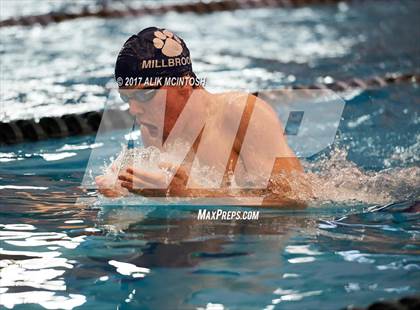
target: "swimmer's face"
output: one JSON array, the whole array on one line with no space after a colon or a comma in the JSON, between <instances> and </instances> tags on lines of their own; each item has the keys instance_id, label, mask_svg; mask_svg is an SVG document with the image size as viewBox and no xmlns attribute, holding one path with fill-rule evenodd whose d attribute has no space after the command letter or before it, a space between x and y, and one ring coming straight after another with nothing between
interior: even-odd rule
<instances>
[{"instance_id":1,"label":"swimmer's face","mask_svg":"<svg viewBox=\"0 0 420 310\"><path fill-rule=\"evenodd\" d=\"M136 120L140 127L145 142L158 138L166 139L176 122L184 107L192 90L191 86L174 87L164 86L160 88L143 87L142 85L134 89L120 89L119 92L122 100L129 103L129 110L131 115L136 116Z\"/></svg>"}]
</instances>

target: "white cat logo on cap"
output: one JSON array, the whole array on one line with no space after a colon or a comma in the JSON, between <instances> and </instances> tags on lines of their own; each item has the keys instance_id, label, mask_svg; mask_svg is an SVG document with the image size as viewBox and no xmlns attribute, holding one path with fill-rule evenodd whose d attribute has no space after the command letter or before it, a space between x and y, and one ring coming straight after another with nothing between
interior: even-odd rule
<instances>
[{"instance_id":1,"label":"white cat logo on cap","mask_svg":"<svg viewBox=\"0 0 420 310\"><path fill-rule=\"evenodd\" d=\"M165 29L166 30L160 31L155 31L154 33L155 37L153 40L154 47L161 50L164 55L170 57L174 57L179 56L182 52L183 50L180 39L175 35L171 32Z\"/></svg>"}]
</instances>

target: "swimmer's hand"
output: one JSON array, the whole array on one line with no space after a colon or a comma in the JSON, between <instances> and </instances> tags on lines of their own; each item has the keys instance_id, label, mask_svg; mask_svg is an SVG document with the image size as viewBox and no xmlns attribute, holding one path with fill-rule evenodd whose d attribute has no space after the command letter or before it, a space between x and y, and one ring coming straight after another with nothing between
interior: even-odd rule
<instances>
[{"instance_id":1,"label":"swimmer's hand","mask_svg":"<svg viewBox=\"0 0 420 310\"><path fill-rule=\"evenodd\" d=\"M160 172L148 172L136 167L128 167L124 172L119 175L119 179L122 187L135 194L145 196L164 197L168 196L173 197L181 197L190 196L190 192L185 188L188 181L188 174L186 170L183 166L178 167L175 174L168 187L167 182L167 169L175 169L172 164L163 162L159 164Z\"/></svg>"},{"instance_id":2,"label":"swimmer's hand","mask_svg":"<svg viewBox=\"0 0 420 310\"><path fill-rule=\"evenodd\" d=\"M100 175L95 178L95 181L98 188L98 191L105 196L110 198L114 198L121 197L127 195L128 191L120 185L120 182L118 181L115 182L115 178L113 176L107 175Z\"/></svg>"},{"instance_id":3,"label":"swimmer's hand","mask_svg":"<svg viewBox=\"0 0 420 310\"><path fill-rule=\"evenodd\" d=\"M106 175L101 175L96 177L95 180L99 192L103 195L109 198L115 198L124 196L128 194L128 193L127 189L123 188L120 181L116 179L114 175L110 174L104 174ZM114 162L110 167L113 174L117 172L117 167Z\"/></svg>"}]
</instances>

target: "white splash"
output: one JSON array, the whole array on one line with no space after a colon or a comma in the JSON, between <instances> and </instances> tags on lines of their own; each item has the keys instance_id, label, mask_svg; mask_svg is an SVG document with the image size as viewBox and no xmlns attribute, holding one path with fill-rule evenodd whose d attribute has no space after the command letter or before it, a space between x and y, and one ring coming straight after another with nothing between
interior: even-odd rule
<instances>
[{"instance_id":1,"label":"white splash","mask_svg":"<svg viewBox=\"0 0 420 310\"><path fill-rule=\"evenodd\" d=\"M308 171L305 177L310 184L313 191L314 200L318 202L361 202L369 204L384 204L400 200L408 200L419 194L418 185L420 182L420 168L415 166L404 168L392 168L379 171L368 171L363 169L347 159L347 151L344 149L335 148L329 157L317 161L313 163L303 162L306 171Z\"/></svg>"}]
</instances>

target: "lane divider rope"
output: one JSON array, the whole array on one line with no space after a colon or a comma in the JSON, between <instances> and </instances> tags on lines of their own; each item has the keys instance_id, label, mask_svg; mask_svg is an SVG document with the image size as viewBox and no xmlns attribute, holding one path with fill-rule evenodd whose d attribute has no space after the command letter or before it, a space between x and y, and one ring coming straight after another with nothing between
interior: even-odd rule
<instances>
[{"instance_id":1,"label":"lane divider rope","mask_svg":"<svg viewBox=\"0 0 420 310\"><path fill-rule=\"evenodd\" d=\"M390 309L401 310L415 310L420 308L420 294L415 295L410 295L402 297L398 299L390 300L380 300L373 303L365 307L360 307L352 305L346 307L342 310L366 310L383 309L387 309L392 310Z\"/></svg>"},{"instance_id":2,"label":"lane divider rope","mask_svg":"<svg viewBox=\"0 0 420 310\"><path fill-rule=\"evenodd\" d=\"M60 138L79 135L90 135L96 133L101 125L101 131L107 131L126 128L132 126L133 122L133 117L126 111L116 110L107 110L106 114L106 118L102 119L103 111L93 111L80 114L70 114L59 117L44 117L37 121L32 119L24 120L16 120L9 122L0 122L0 145L8 145L31 141L38 141L53 138ZM339 93L356 89L365 90L375 88L385 87L390 84L409 83L418 84L420 81L420 74L416 73L410 73L406 74L388 74L383 77L376 76L366 79L361 79L355 78L345 81L335 81L330 83L320 84L315 84L307 86L301 85L294 85L283 88L283 90L298 89L330 89Z\"/></svg>"},{"instance_id":3,"label":"lane divider rope","mask_svg":"<svg viewBox=\"0 0 420 310\"><path fill-rule=\"evenodd\" d=\"M169 4L154 6L146 6L139 8L132 7L126 4L124 9L115 9L105 5L100 8L91 8L87 6L83 7L80 12L51 12L39 15L31 15L5 19L0 21L0 27L21 26L29 26L39 24L44 26L53 23L57 23L70 20L89 17L106 18L118 18L135 16L158 15L162 15L170 12L185 13L190 12L198 14L205 14L223 11L232 11L242 9L251 9L267 7L278 7L291 8L311 5L330 4L336 4L342 2L361 2L367 0L220 0L209 2L198 2L174 4Z\"/></svg>"}]
</instances>

